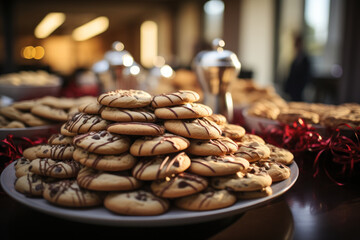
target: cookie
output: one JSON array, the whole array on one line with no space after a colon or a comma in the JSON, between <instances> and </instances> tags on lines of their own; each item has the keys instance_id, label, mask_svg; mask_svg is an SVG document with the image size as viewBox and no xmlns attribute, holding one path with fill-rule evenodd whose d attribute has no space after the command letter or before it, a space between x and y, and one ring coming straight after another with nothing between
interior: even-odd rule
<instances>
[{"instance_id":1,"label":"cookie","mask_svg":"<svg viewBox=\"0 0 360 240\"><path fill-rule=\"evenodd\" d=\"M73 158L73 153L75 149L75 147L71 145L58 145L42 144L35 155L39 158L50 158L56 160L69 160Z\"/></svg>"},{"instance_id":2,"label":"cookie","mask_svg":"<svg viewBox=\"0 0 360 240\"><path fill-rule=\"evenodd\" d=\"M224 155L235 153L238 149L238 145L234 141L227 137L219 137L221 138L207 140L195 139L190 140L190 145L186 150L186 152L195 155L202 156L217 155L215 156Z\"/></svg>"},{"instance_id":3,"label":"cookie","mask_svg":"<svg viewBox=\"0 0 360 240\"><path fill-rule=\"evenodd\" d=\"M150 192L142 190L135 190L137 191L125 192L112 192L107 195L104 200L104 206L109 210L115 213L123 215L143 216L147 216L158 215L165 213L169 208L170 204L166 199L160 198L156 196Z\"/></svg>"},{"instance_id":4,"label":"cookie","mask_svg":"<svg viewBox=\"0 0 360 240\"><path fill-rule=\"evenodd\" d=\"M264 139L261 137L255 134L245 133L245 135L238 140L236 141L239 142L252 142L254 141L264 144L266 143ZM242 144L240 143L239 143L240 145Z\"/></svg>"},{"instance_id":5,"label":"cookie","mask_svg":"<svg viewBox=\"0 0 360 240\"><path fill-rule=\"evenodd\" d=\"M45 97L38 99L37 102L38 103L49 106L54 108L63 109L69 109L75 105L75 101L73 98L59 97L49 96L45 96Z\"/></svg>"},{"instance_id":6,"label":"cookie","mask_svg":"<svg viewBox=\"0 0 360 240\"><path fill-rule=\"evenodd\" d=\"M149 109L145 108L138 108L126 109L110 107L105 107L101 113L101 117L104 119L117 122L154 122L156 121L156 117L154 113Z\"/></svg>"},{"instance_id":7,"label":"cookie","mask_svg":"<svg viewBox=\"0 0 360 240\"><path fill-rule=\"evenodd\" d=\"M266 145L270 150L270 154L268 160L272 160L281 163L285 165L290 165L294 160L294 156L289 150L270 144L267 143Z\"/></svg>"},{"instance_id":8,"label":"cookie","mask_svg":"<svg viewBox=\"0 0 360 240\"><path fill-rule=\"evenodd\" d=\"M151 102L151 106L155 108L162 107L166 107L180 105L184 104L191 103L198 101L200 98L199 94L193 91L187 90L179 90L179 91L172 93L163 94L157 95L153 97Z\"/></svg>"},{"instance_id":9,"label":"cookie","mask_svg":"<svg viewBox=\"0 0 360 240\"><path fill-rule=\"evenodd\" d=\"M107 106L101 104L97 102L86 102L88 103L84 103L78 106L78 111L81 112L89 114L98 115L100 115L105 108Z\"/></svg>"},{"instance_id":10,"label":"cookie","mask_svg":"<svg viewBox=\"0 0 360 240\"><path fill-rule=\"evenodd\" d=\"M152 96L148 93L142 90L134 90L132 89L128 90L124 90L120 89L118 90L110 91L102 94L98 97L98 101L100 104L112 107L127 108L140 108L149 105L152 99Z\"/></svg>"},{"instance_id":11,"label":"cookie","mask_svg":"<svg viewBox=\"0 0 360 240\"><path fill-rule=\"evenodd\" d=\"M167 154L181 151L187 148L190 143L187 139L180 136L168 133L166 133L160 136L150 137L145 137L137 139L130 147L130 153L135 156L151 156L163 154Z\"/></svg>"},{"instance_id":12,"label":"cookie","mask_svg":"<svg viewBox=\"0 0 360 240\"><path fill-rule=\"evenodd\" d=\"M31 172L30 172L25 175L21 176L15 180L15 184L14 186L16 191L30 197L41 197L43 193L46 183L50 181L51 178L49 178L35 174Z\"/></svg>"},{"instance_id":13,"label":"cookie","mask_svg":"<svg viewBox=\"0 0 360 240\"><path fill-rule=\"evenodd\" d=\"M85 150L93 153L109 155L116 154L120 154L129 150L130 146L130 139L126 136L114 134L104 130L97 132L91 132L75 136L73 139L73 144L77 147L79 147Z\"/></svg>"},{"instance_id":14,"label":"cookie","mask_svg":"<svg viewBox=\"0 0 360 240\"><path fill-rule=\"evenodd\" d=\"M204 118L197 118L199 119L181 120L166 120L164 123L165 129L170 132L184 137L195 139L215 139L221 137L222 132L217 124Z\"/></svg>"},{"instance_id":15,"label":"cookie","mask_svg":"<svg viewBox=\"0 0 360 240\"><path fill-rule=\"evenodd\" d=\"M279 122L287 124L291 124L294 122L298 121L299 117L300 118L309 124L315 124L319 123L320 116L316 113L304 110L294 109L286 109L282 110L281 111L278 116L277 119Z\"/></svg>"},{"instance_id":16,"label":"cookie","mask_svg":"<svg viewBox=\"0 0 360 240\"><path fill-rule=\"evenodd\" d=\"M34 100L20 100L22 101L17 101L12 103L11 106L21 111L30 111L32 107L36 105L37 104L36 102L38 101Z\"/></svg>"},{"instance_id":17,"label":"cookie","mask_svg":"<svg viewBox=\"0 0 360 240\"><path fill-rule=\"evenodd\" d=\"M195 157L191 158L191 165L187 171L202 176L222 176L227 175L234 174L240 171L246 170L249 166L249 162L244 158L238 157L231 155L225 155L221 156L215 156L199 157Z\"/></svg>"},{"instance_id":18,"label":"cookie","mask_svg":"<svg viewBox=\"0 0 360 240\"><path fill-rule=\"evenodd\" d=\"M228 207L234 204L237 200L235 195L226 190L218 190L208 187L207 189L201 192L193 194L192 195L175 199L174 204L178 207L185 210L196 211L203 211L219 209Z\"/></svg>"},{"instance_id":19,"label":"cookie","mask_svg":"<svg viewBox=\"0 0 360 240\"><path fill-rule=\"evenodd\" d=\"M268 158L270 155L270 150L268 146L267 148L267 145L254 141L252 142L242 142L238 143L239 147L237 151L233 154L236 156L242 157L246 159L250 162L255 162L259 160L260 159Z\"/></svg>"},{"instance_id":20,"label":"cookie","mask_svg":"<svg viewBox=\"0 0 360 240\"><path fill-rule=\"evenodd\" d=\"M75 132L71 132L66 129L65 130L66 123L65 123L61 125L60 130L60 134L63 134L61 135L72 137L77 135L77 133Z\"/></svg>"},{"instance_id":21,"label":"cookie","mask_svg":"<svg viewBox=\"0 0 360 240\"><path fill-rule=\"evenodd\" d=\"M48 138L48 142L47 143L51 145L71 145L73 140L73 137L63 135L60 133L55 133L57 134L53 134Z\"/></svg>"},{"instance_id":22,"label":"cookie","mask_svg":"<svg viewBox=\"0 0 360 240\"><path fill-rule=\"evenodd\" d=\"M98 115L92 115L85 113L81 112L77 113L70 119L65 123L64 128L68 131L74 133L86 133L92 131L98 131L105 130L106 128L111 122L108 121L103 119Z\"/></svg>"},{"instance_id":23,"label":"cookie","mask_svg":"<svg viewBox=\"0 0 360 240\"><path fill-rule=\"evenodd\" d=\"M256 166L264 168L267 173L271 176L272 180L272 182L277 182L282 181L289 178L290 177L291 171L289 167L279 162L268 160L261 160L253 164L257 165Z\"/></svg>"},{"instance_id":24,"label":"cookie","mask_svg":"<svg viewBox=\"0 0 360 240\"><path fill-rule=\"evenodd\" d=\"M121 171L123 172L109 172L101 171L87 167L83 167L79 172L76 178L79 186L89 190L104 191L125 191L137 189L142 186L142 181L137 179L132 176L127 172Z\"/></svg>"},{"instance_id":25,"label":"cookie","mask_svg":"<svg viewBox=\"0 0 360 240\"><path fill-rule=\"evenodd\" d=\"M23 157L20 158L16 160L14 165L15 171L15 176L18 178L22 176L26 175L31 171L29 170L30 164L30 160L27 159Z\"/></svg>"},{"instance_id":26,"label":"cookie","mask_svg":"<svg viewBox=\"0 0 360 240\"><path fill-rule=\"evenodd\" d=\"M228 123L226 118L225 116L221 114L217 114L213 113L213 114L207 117L205 117L209 120L214 122L219 125L224 125Z\"/></svg>"},{"instance_id":27,"label":"cookie","mask_svg":"<svg viewBox=\"0 0 360 240\"><path fill-rule=\"evenodd\" d=\"M56 178L69 178L76 177L81 167L79 163L73 160L66 160L58 161L48 158L39 158L32 161L31 160L30 167L31 167L30 171L38 175L51 177Z\"/></svg>"},{"instance_id":28,"label":"cookie","mask_svg":"<svg viewBox=\"0 0 360 240\"><path fill-rule=\"evenodd\" d=\"M241 139L245 134L246 133L245 128L239 125L231 124L227 123L229 124L225 124L221 127L222 133L223 136L228 137L235 140Z\"/></svg>"},{"instance_id":29,"label":"cookie","mask_svg":"<svg viewBox=\"0 0 360 240\"><path fill-rule=\"evenodd\" d=\"M243 171L240 171L235 174L225 176L215 177L211 178L211 186L217 189L225 189L233 191L250 191L259 190L269 186L272 184L272 178L264 169L252 166Z\"/></svg>"},{"instance_id":30,"label":"cookie","mask_svg":"<svg viewBox=\"0 0 360 240\"><path fill-rule=\"evenodd\" d=\"M205 105L197 103L189 103L187 104L174 106L170 107L166 107L156 108L154 112L156 117L160 119L189 119L205 117L210 116L213 112L211 108Z\"/></svg>"},{"instance_id":31,"label":"cookie","mask_svg":"<svg viewBox=\"0 0 360 240\"><path fill-rule=\"evenodd\" d=\"M25 124L19 121L15 121L17 120L13 121L12 121L8 123L5 127L6 128L25 128L26 126Z\"/></svg>"},{"instance_id":32,"label":"cookie","mask_svg":"<svg viewBox=\"0 0 360 240\"><path fill-rule=\"evenodd\" d=\"M61 121L65 122L68 118L68 114L65 110L52 107L45 105L40 104L36 104L35 106L31 108L31 113L37 116L54 121Z\"/></svg>"},{"instance_id":33,"label":"cookie","mask_svg":"<svg viewBox=\"0 0 360 240\"><path fill-rule=\"evenodd\" d=\"M191 161L189 157L183 152L167 155L160 155L139 159L138 163L134 167L132 170L132 175L136 178L142 180L155 180L160 179L179 173L183 172L190 167Z\"/></svg>"},{"instance_id":34,"label":"cookie","mask_svg":"<svg viewBox=\"0 0 360 240\"><path fill-rule=\"evenodd\" d=\"M269 186L262 189L253 191L241 191L235 192L236 197L239 199L247 200L250 199L254 199L266 197L272 195L273 192L271 187Z\"/></svg>"},{"instance_id":35,"label":"cookie","mask_svg":"<svg viewBox=\"0 0 360 240\"><path fill-rule=\"evenodd\" d=\"M52 203L56 205L67 207L89 207L98 206L102 204L103 200L103 196L97 192L89 190L82 188L78 185L76 180L70 179L66 179L52 183L46 184L43 194L43 198Z\"/></svg>"},{"instance_id":36,"label":"cookie","mask_svg":"<svg viewBox=\"0 0 360 240\"><path fill-rule=\"evenodd\" d=\"M39 145L35 145L27 148L24 150L23 151L23 157L31 161L32 160L36 159L37 157L38 159L37 154L40 150L42 145L40 143Z\"/></svg>"},{"instance_id":37,"label":"cookie","mask_svg":"<svg viewBox=\"0 0 360 240\"><path fill-rule=\"evenodd\" d=\"M265 118L273 120L276 120L278 116L280 113L280 108L274 103L268 100L261 100L250 105L250 106L247 111L247 114L258 117Z\"/></svg>"},{"instance_id":38,"label":"cookie","mask_svg":"<svg viewBox=\"0 0 360 240\"><path fill-rule=\"evenodd\" d=\"M0 108L0 114L4 116L9 119L19 121L26 124L26 125L34 127L36 126L40 126L49 125L50 123L50 121L44 119L36 116L30 113L26 113L22 112L15 108L11 106L6 106L8 107L4 107Z\"/></svg>"},{"instance_id":39,"label":"cookie","mask_svg":"<svg viewBox=\"0 0 360 240\"><path fill-rule=\"evenodd\" d=\"M174 198L187 196L201 191L205 189L208 185L208 180L205 178L194 174L183 172L184 173L175 174L160 180L153 181L150 186L151 189L154 194L160 197L167 198Z\"/></svg>"},{"instance_id":40,"label":"cookie","mask_svg":"<svg viewBox=\"0 0 360 240\"><path fill-rule=\"evenodd\" d=\"M78 162L85 166L87 166L98 170L109 171L121 171L130 169L136 165L137 159L133 156L127 152L122 153L117 155L108 155L94 154L80 148L76 148L73 154L73 159Z\"/></svg>"},{"instance_id":41,"label":"cookie","mask_svg":"<svg viewBox=\"0 0 360 240\"><path fill-rule=\"evenodd\" d=\"M107 131L118 134L131 135L155 136L156 136L165 134L165 130L164 126L153 123L147 122L122 122L120 123L115 123L111 124L107 127Z\"/></svg>"}]
</instances>

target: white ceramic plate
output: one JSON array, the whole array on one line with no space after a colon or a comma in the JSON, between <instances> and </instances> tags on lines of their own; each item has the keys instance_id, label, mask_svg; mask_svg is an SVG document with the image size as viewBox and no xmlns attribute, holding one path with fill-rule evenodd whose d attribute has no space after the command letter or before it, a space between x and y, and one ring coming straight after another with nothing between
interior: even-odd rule
<instances>
[{"instance_id":1,"label":"white ceramic plate","mask_svg":"<svg viewBox=\"0 0 360 240\"><path fill-rule=\"evenodd\" d=\"M88 209L76 209L64 208L53 205L41 198L30 198L18 192L14 188L14 182L16 178L14 168L14 162L4 169L1 175L1 184L5 192L14 199L27 206L47 214L74 221L82 222L101 225L122 226L161 226L182 225L209 221L232 216L263 204L283 194L291 188L296 181L299 174L298 167L295 162L290 165L291 171L291 176L286 180L272 184L273 195L267 197L251 200L240 200L235 204L227 208L209 211L205 211L197 212L181 210L173 207L165 214L157 216L127 216L117 215L109 211L103 207L92 208Z\"/></svg>"}]
</instances>

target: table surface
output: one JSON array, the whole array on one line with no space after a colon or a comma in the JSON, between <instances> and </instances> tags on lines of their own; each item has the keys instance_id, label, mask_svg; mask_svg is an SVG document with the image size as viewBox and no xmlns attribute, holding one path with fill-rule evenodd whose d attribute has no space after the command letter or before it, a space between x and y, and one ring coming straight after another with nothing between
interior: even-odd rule
<instances>
[{"instance_id":1,"label":"table surface","mask_svg":"<svg viewBox=\"0 0 360 240\"><path fill-rule=\"evenodd\" d=\"M313 156L295 158L300 170L299 178L293 187L283 195L262 206L232 217L204 223L171 227L144 227L140 228L130 227L115 227L87 224L65 220L42 213L25 206L15 201L0 189L0 239L19 239L23 237L34 236L38 239L60 239L69 238L74 239L78 238L85 239L104 239L108 237L134 238L166 239L170 240L183 238L220 240L227 239L307 239L360 239L359 233L360 223L360 185L357 179L342 186L335 184L322 170L314 179L312 166Z\"/></svg>"}]
</instances>

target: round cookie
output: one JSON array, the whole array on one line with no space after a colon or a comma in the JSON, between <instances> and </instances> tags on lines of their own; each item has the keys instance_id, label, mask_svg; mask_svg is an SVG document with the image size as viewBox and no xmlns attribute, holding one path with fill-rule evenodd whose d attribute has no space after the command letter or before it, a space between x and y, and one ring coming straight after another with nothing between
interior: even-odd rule
<instances>
[{"instance_id":1,"label":"round cookie","mask_svg":"<svg viewBox=\"0 0 360 240\"><path fill-rule=\"evenodd\" d=\"M100 115L105 108L107 106L101 104L97 102L86 102L88 103L84 103L78 106L78 111L81 112L94 115Z\"/></svg>"},{"instance_id":2,"label":"round cookie","mask_svg":"<svg viewBox=\"0 0 360 240\"><path fill-rule=\"evenodd\" d=\"M76 177L81 167L81 165L77 162L73 160L70 160L56 161L52 159L46 158L39 158L32 161L31 160L30 167L30 171L38 175L51 177L56 178L69 178Z\"/></svg>"},{"instance_id":3,"label":"round cookie","mask_svg":"<svg viewBox=\"0 0 360 240\"><path fill-rule=\"evenodd\" d=\"M189 119L205 117L210 116L213 112L211 108L205 105L197 103L189 103L187 104L174 106L170 107L166 107L156 108L154 112L157 118L162 119Z\"/></svg>"},{"instance_id":4,"label":"round cookie","mask_svg":"<svg viewBox=\"0 0 360 240\"><path fill-rule=\"evenodd\" d=\"M85 113L80 112L75 114L74 113L73 117L66 122L64 128L70 132L77 133L86 133L92 131L99 131L107 129L105 128L111 123L108 121L103 119L98 115L92 115Z\"/></svg>"},{"instance_id":5,"label":"round cookie","mask_svg":"<svg viewBox=\"0 0 360 240\"><path fill-rule=\"evenodd\" d=\"M233 191L250 191L259 190L269 186L272 184L272 179L270 175L264 170L257 167L251 166L244 171L240 171L235 174L225 176L215 177L211 178L211 186L217 189L225 189Z\"/></svg>"},{"instance_id":6,"label":"round cookie","mask_svg":"<svg viewBox=\"0 0 360 240\"><path fill-rule=\"evenodd\" d=\"M101 171L87 167L83 167L79 172L76 178L79 186L89 190L104 191L122 191L133 190L142 186L142 182L132 176L127 172L107 172Z\"/></svg>"},{"instance_id":7,"label":"round cookie","mask_svg":"<svg viewBox=\"0 0 360 240\"><path fill-rule=\"evenodd\" d=\"M254 141L264 144L266 143L264 139L261 137L255 134L245 133L245 135L240 139L236 141L241 142L252 142Z\"/></svg>"},{"instance_id":8,"label":"round cookie","mask_svg":"<svg viewBox=\"0 0 360 240\"><path fill-rule=\"evenodd\" d=\"M61 135L72 137L77 135L77 133L75 132L71 132L69 131L65 128L66 124L67 123L65 123L61 125L60 130L60 134L63 134Z\"/></svg>"},{"instance_id":9,"label":"round cookie","mask_svg":"<svg viewBox=\"0 0 360 240\"><path fill-rule=\"evenodd\" d=\"M43 191L47 182L52 181L54 181L49 178L35 174L31 172L30 172L25 175L19 177L15 180L15 184L14 186L16 191L21 193L27 196L34 197L41 197L43 193Z\"/></svg>"},{"instance_id":10,"label":"round cookie","mask_svg":"<svg viewBox=\"0 0 360 240\"><path fill-rule=\"evenodd\" d=\"M39 157L37 157L37 153L40 151L42 144L38 144L40 145L35 145L27 148L24 150L23 151L23 157L31 161L32 160L33 160Z\"/></svg>"},{"instance_id":11,"label":"round cookie","mask_svg":"<svg viewBox=\"0 0 360 240\"><path fill-rule=\"evenodd\" d=\"M27 175L30 171L30 160L27 159L23 157L20 158L16 160L14 165L15 171L15 176L18 178L22 176Z\"/></svg>"},{"instance_id":12,"label":"round cookie","mask_svg":"<svg viewBox=\"0 0 360 240\"><path fill-rule=\"evenodd\" d=\"M240 171L246 170L249 166L249 162L245 159L240 157L236 157L232 155L225 155L223 156L215 156L199 157L195 157L191 158L191 165L188 170L189 172L197 174L203 176L222 176L227 175L234 174Z\"/></svg>"},{"instance_id":13,"label":"round cookie","mask_svg":"<svg viewBox=\"0 0 360 240\"><path fill-rule=\"evenodd\" d=\"M154 123L146 122L123 122L119 123L115 123L111 124L107 127L107 131L118 134L131 135L153 136L163 135L165 132L165 128L162 126Z\"/></svg>"},{"instance_id":14,"label":"round cookie","mask_svg":"<svg viewBox=\"0 0 360 240\"><path fill-rule=\"evenodd\" d=\"M237 198L233 194L226 190L216 190L209 187L201 192L193 194L189 196L182 197L174 200L174 204L178 207L182 209L193 211L203 211L219 209L228 207L232 205L236 202Z\"/></svg>"},{"instance_id":15,"label":"round cookie","mask_svg":"<svg viewBox=\"0 0 360 240\"><path fill-rule=\"evenodd\" d=\"M137 163L137 159L133 156L127 152L122 153L117 155L110 155L94 154L80 148L76 148L73 154L73 159L78 162L85 166L87 166L98 170L109 171L121 171L131 169Z\"/></svg>"},{"instance_id":16,"label":"round cookie","mask_svg":"<svg viewBox=\"0 0 360 240\"><path fill-rule=\"evenodd\" d=\"M179 90L179 91L172 93L163 94L157 95L153 97L151 102L151 106L155 108L162 107L166 107L180 105L188 103L197 102L200 98L199 94L193 91L189 90Z\"/></svg>"},{"instance_id":17,"label":"round cookie","mask_svg":"<svg viewBox=\"0 0 360 240\"><path fill-rule=\"evenodd\" d=\"M294 156L289 150L270 144L266 144L266 145L270 150L270 155L268 160L273 160L277 162L281 163L285 165L290 165L294 160Z\"/></svg>"},{"instance_id":18,"label":"round cookie","mask_svg":"<svg viewBox=\"0 0 360 240\"><path fill-rule=\"evenodd\" d=\"M97 192L92 191L82 188L78 185L76 180L68 179L63 180L52 183L46 184L43 194L43 198L52 203L56 205L68 207L89 207L98 206L102 204L103 200L103 196Z\"/></svg>"},{"instance_id":19,"label":"round cookie","mask_svg":"<svg viewBox=\"0 0 360 240\"><path fill-rule=\"evenodd\" d=\"M130 147L130 153L135 156L152 156L161 154L165 154L177 152L181 151L185 149L189 146L190 142L185 138L169 133L165 133L164 135L153 137L145 137L137 139Z\"/></svg>"},{"instance_id":20,"label":"round cookie","mask_svg":"<svg viewBox=\"0 0 360 240\"><path fill-rule=\"evenodd\" d=\"M17 109L11 106L7 106L5 107L1 107L0 110L0 114L4 116L9 119L18 121L24 123L29 126L35 127L36 126L40 126L49 125L50 123L51 122L47 120L40 117L38 117L30 113L27 113L20 111Z\"/></svg>"},{"instance_id":21,"label":"round cookie","mask_svg":"<svg viewBox=\"0 0 360 240\"><path fill-rule=\"evenodd\" d=\"M166 199L160 198L156 196L150 192L142 190L135 190L137 191L125 192L112 192L108 194L105 198L104 202L104 206L109 210L115 213L123 215L143 216L147 216L158 215L165 213L169 208L170 204Z\"/></svg>"},{"instance_id":22,"label":"round cookie","mask_svg":"<svg viewBox=\"0 0 360 240\"><path fill-rule=\"evenodd\" d=\"M208 185L208 180L200 176L194 174L183 172L163 179L157 180L152 182L150 186L151 189L154 194L160 197L167 198L174 198L187 196L201 191L205 189Z\"/></svg>"},{"instance_id":23,"label":"round cookie","mask_svg":"<svg viewBox=\"0 0 360 240\"><path fill-rule=\"evenodd\" d=\"M228 137L234 140L237 140L242 138L245 134L246 133L245 128L239 125L231 124L228 123L221 126L222 134L223 136Z\"/></svg>"},{"instance_id":24,"label":"round cookie","mask_svg":"<svg viewBox=\"0 0 360 240\"><path fill-rule=\"evenodd\" d=\"M58 145L42 144L35 155L39 158L50 158L56 160L69 160L73 158L73 153L75 149L75 147L71 145Z\"/></svg>"},{"instance_id":25,"label":"round cookie","mask_svg":"<svg viewBox=\"0 0 360 240\"><path fill-rule=\"evenodd\" d=\"M215 156L230 154L235 153L238 149L238 145L234 141L227 137L219 137L221 138L207 140L195 139L190 140L190 145L186 150L186 152L195 155L202 156L217 155Z\"/></svg>"},{"instance_id":26,"label":"round cookie","mask_svg":"<svg viewBox=\"0 0 360 240\"><path fill-rule=\"evenodd\" d=\"M101 117L104 119L117 122L154 122L156 121L156 117L154 113L149 109L145 108L138 108L126 109L110 107L105 107L103 111L101 113Z\"/></svg>"},{"instance_id":27,"label":"round cookie","mask_svg":"<svg viewBox=\"0 0 360 240\"><path fill-rule=\"evenodd\" d=\"M56 108L61 109L69 109L75 105L75 100L71 98L62 97L46 96L45 97L38 99L37 102L41 104Z\"/></svg>"},{"instance_id":28,"label":"round cookie","mask_svg":"<svg viewBox=\"0 0 360 240\"><path fill-rule=\"evenodd\" d=\"M204 118L197 118L199 119L183 120L166 120L164 123L165 129L175 134L189 138L198 139L215 139L221 137L222 132L217 124Z\"/></svg>"},{"instance_id":29,"label":"round cookie","mask_svg":"<svg viewBox=\"0 0 360 240\"><path fill-rule=\"evenodd\" d=\"M255 162L259 160L260 159L268 158L270 155L270 150L267 146L267 145L254 141L256 142L242 142L238 143L239 147L237 151L233 154L236 156L242 157L246 159L250 162Z\"/></svg>"},{"instance_id":30,"label":"round cookie","mask_svg":"<svg viewBox=\"0 0 360 240\"><path fill-rule=\"evenodd\" d=\"M111 133L107 131L103 130L98 132L91 132L75 136L73 139L73 144L77 147L79 147L85 150L93 153L109 155L120 154L129 150L130 144L130 139L126 136L119 135Z\"/></svg>"},{"instance_id":31,"label":"round cookie","mask_svg":"<svg viewBox=\"0 0 360 240\"><path fill-rule=\"evenodd\" d=\"M268 160L261 160L253 164L257 165L256 166L264 168L272 178L272 182L278 182L286 179L290 177L291 171L289 167L279 162Z\"/></svg>"},{"instance_id":32,"label":"round cookie","mask_svg":"<svg viewBox=\"0 0 360 240\"><path fill-rule=\"evenodd\" d=\"M269 186L262 189L253 191L241 191L235 192L236 197L239 199L245 199L243 200L251 199L255 199L265 197L272 195L273 192L271 187Z\"/></svg>"},{"instance_id":33,"label":"round cookie","mask_svg":"<svg viewBox=\"0 0 360 240\"><path fill-rule=\"evenodd\" d=\"M189 157L183 152L169 155L160 155L139 159L139 161L132 170L132 175L136 178L142 180L155 180L160 179L179 173L183 172L190 167L191 161Z\"/></svg>"},{"instance_id":34,"label":"round cookie","mask_svg":"<svg viewBox=\"0 0 360 240\"><path fill-rule=\"evenodd\" d=\"M221 114L217 114L213 113L213 114L207 117L205 117L209 120L214 122L219 125L223 125L227 124L227 120L225 116Z\"/></svg>"},{"instance_id":35,"label":"round cookie","mask_svg":"<svg viewBox=\"0 0 360 240\"><path fill-rule=\"evenodd\" d=\"M68 118L68 114L65 110L52 107L45 105L40 104L36 104L35 106L31 108L31 113L37 116L54 121L66 121Z\"/></svg>"},{"instance_id":36,"label":"round cookie","mask_svg":"<svg viewBox=\"0 0 360 240\"><path fill-rule=\"evenodd\" d=\"M307 123L311 124L311 123L315 124L319 123L319 121L320 117L318 113L308 111L304 110L296 109L284 109L283 111L282 109L277 117L277 120L282 123L288 124L292 124L292 123L297 121L300 118L304 120Z\"/></svg>"},{"instance_id":37,"label":"round cookie","mask_svg":"<svg viewBox=\"0 0 360 240\"><path fill-rule=\"evenodd\" d=\"M37 103L37 101L35 100L20 100L22 101L17 101L12 103L11 106L21 111L30 111L32 107L36 105Z\"/></svg>"},{"instance_id":38,"label":"round cookie","mask_svg":"<svg viewBox=\"0 0 360 240\"><path fill-rule=\"evenodd\" d=\"M53 145L71 145L73 140L73 137L62 135L61 133L58 133L51 135L48 140L48 144Z\"/></svg>"},{"instance_id":39,"label":"round cookie","mask_svg":"<svg viewBox=\"0 0 360 240\"><path fill-rule=\"evenodd\" d=\"M142 90L134 90L132 89L128 90L124 90L120 89L118 90L110 91L106 93L101 94L98 98L98 101L100 104L112 107L127 108L140 108L149 105L152 99L152 96L148 93Z\"/></svg>"}]
</instances>

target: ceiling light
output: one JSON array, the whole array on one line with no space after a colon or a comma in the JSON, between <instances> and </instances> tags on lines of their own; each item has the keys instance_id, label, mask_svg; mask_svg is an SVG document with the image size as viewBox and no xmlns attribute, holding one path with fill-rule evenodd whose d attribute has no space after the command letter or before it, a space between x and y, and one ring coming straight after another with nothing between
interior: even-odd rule
<instances>
[{"instance_id":1,"label":"ceiling light","mask_svg":"<svg viewBox=\"0 0 360 240\"><path fill-rule=\"evenodd\" d=\"M109 25L109 19L106 17L102 16L95 19L75 29L72 33L72 37L77 41L83 41L91 38L104 32L108 29Z\"/></svg>"},{"instance_id":2,"label":"ceiling light","mask_svg":"<svg viewBox=\"0 0 360 240\"><path fill-rule=\"evenodd\" d=\"M57 29L58 27L64 23L66 17L64 13L56 12L51 12L53 13L48 13L44 18L37 26L34 31L35 37L40 38L45 38L47 37Z\"/></svg>"}]
</instances>

